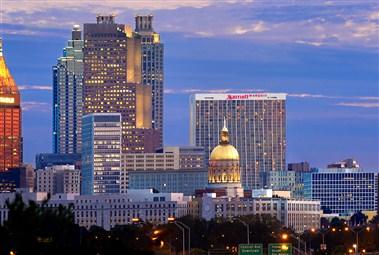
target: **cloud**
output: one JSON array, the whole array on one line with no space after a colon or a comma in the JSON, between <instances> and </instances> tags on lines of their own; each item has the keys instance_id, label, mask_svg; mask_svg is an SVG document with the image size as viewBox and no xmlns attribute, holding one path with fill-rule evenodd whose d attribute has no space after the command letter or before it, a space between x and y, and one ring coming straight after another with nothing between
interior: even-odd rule
<instances>
[{"instance_id":1,"label":"cloud","mask_svg":"<svg viewBox=\"0 0 379 255\"><path fill-rule=\"evenodd\" d=\"M379 108L379 102L343 102L335 104L339 106L350 107L369 108Z\"/></svg>"},{"instance_id":2,"label":"cloud","mask_svg":"<svg viewBox=\"0 0 379 255\"><path fill-rule=\"evenodd\" d=\"M26 112L27 111L35 111L46 112L50 112L51 108L49 104L47 102L29 101L25 101L21 103L22 110Z\"/></svg>"},{"instance_id":3,"label":"cloud","mask_svg":"<svg viewBox=\"0 0 379 255\"><path fill-rule=\"evenodd\" d=\"M335 47L378 48L379 18L379 12L374 10L378 7L371 1L344 1L327 3L327 1L267 1L263 5L262 1L251 1L187 0L183 1L175 0L166 1L104 0L61 1L35 0L31 1L23 0L3 0L3 33L45 36L47 32L58 33L52 29L60 29L69 30L73 24L80 24L94 21L94 16L99 13L114 13L118 15L117 22L122 23L132 23L133 16L138 13L145 14L151 13L155 15L154 27L158 32L175 33L187 37L241 38L256 43L274 43L301 44L316 47ZM22 29L8 25L22 25Z\"/></svg>"},{"instance_id":4,"label":"cloud","mask_svg":"<svg viewBox=\"0 0 379 255\"><path fill-rule=\"evenodd\" d=\"M54 9L58 8L70 10L87 9L94 13L108 12L113 9L113 13L117 14L124 8L135 10L150 9L148 10L175 9L185 7L189 7L200 8L208 6L218 1L214 0L172 0L130 0L93 0L89 1L81 0L83 1L71 0L31 0L33 1L25 0L3 0L4 4L3 5L4 10L8 12L25 12L30 14L44 10Z\"/></svg>"},{"instance_id":5,"label":"cloud","mask_svg":"<svg viewBox=\"0 0 379 255\"><path fill-rule=\"evenodd\" d=\"M302 44L304 44L318 47L323 45L325 43L319 42L304 41L302 40L296 40L295 43Z\"/></svg>"},{"instance_id":6,"label":"cloud","mask_svg":"<svg viewBox=\"0 0 379 255\"><path fill-rule=\"evenodd\" d=\"M38 85L20 85L18 86L19 90L45 90L49 91L52 90L52 86Z\"/></svg>"},{"instance_id":7,"label":"cloud","mask_svg":"<svg viewBox=\"0 0 379 255\"><path fill-rule=\"evenodd\" d=\"M288 95L289 97L304 98L308 98L327 99L348 99L367 100L374 100L379 101L379 96L340 96L326 95L320 94L302 93L289 93Z\"/></svg>"},{"instance_id":8,"label":"cloud","mask_svg":"<svg viewBox=\"0 0 379 255\"><path fill-rule=\"evenodd\" d=\"M254 33L258 33L263 32L269 30L269 29L265 24L263 21L258 21L257 23L249 25L244 27L238 26L233 29L232 33L239 35L242 35L253 32Z\"/></svg>"},{"instance_id":9,"label":"cloud","mask_svg":"<svg viewBox=\"0 0 379 255\"><path fill-rule=\"evenodd\" d=\"M205 93L238 93L257 92L262 92L265 90L259 89L227 89L222 88L218 89L165 89L164 92L166 94L186 94Z\"/></svg>"}]
</instances>

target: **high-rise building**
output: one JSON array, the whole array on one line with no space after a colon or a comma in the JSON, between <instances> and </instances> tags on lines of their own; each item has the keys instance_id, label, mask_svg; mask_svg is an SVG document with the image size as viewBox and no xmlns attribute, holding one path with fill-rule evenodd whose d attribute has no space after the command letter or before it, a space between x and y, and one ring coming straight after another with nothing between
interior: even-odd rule
<instances>
[{"instance_id":1,"label":"high-rise building","mask_svg":"<svg viewBox=\"0 0 379 255\"><path fill-rule=\"evenodd\" d=\"M20 166L22 162L22 154L21 117L20 94L15 82L5 62L3 54L2 40L0 37L0 124L0 171L5 171L11 168Z\"/></svg>"},{"instance_id":2,"label":"high-rise building","mask_svg":"<svg viewBox=\"0 0 379 255\"><path fill-rule=\"evenodd\" d=\"M72 153L80 153L81 149L81 125L83 97L82 93L83 87L83 43L80 26L74 25L71 38L68 42L68 44L63 50L63 56L58 58L57 65L53 67L53 152L61 154Z\"/></svg>"},{"instance_id":3,"label":"high-rise building","mask_svg":"<svg viewBox=\"0 0 379 255\"><path fill-rule=\"evenodd\" d=\"M82 123L82 182L81 193L84 194L109 193L120 193L121 147L121 114L117 113L96 113L83 116Z\"/></svg>"},{"instance_id":4,"label":"high-rise building","mask_svg":"<svg viewBox=\"0 0 379 255\"><path fill-rule=\"evenodd\" d=\"M152 128L152 121L151 117L152 113L152 90L150 86L141 84L141 37L132 32L130 27L120 24L115 23L114 16L98 16L96 24L84 24L84 76L83 95L84 101L83 110L84 114L95 113L120 113L122 117L122 151L126 153L145 152L154 152L155 148L159 146L159 136L158 131Z\"/></svg>"},{"instance_id":5,"label":"high-rise building","mask_svg":"<svg viewBox=\"0 0 379 255\"><path fill-rule=\"evenodd\" d=\"M254 93L250 94L196 94L190 97L190 144L204 147L208 156L220 139L219 130L222 128L224 116L226 119L230 135L230 143L234 145L239 153L240 157L241 183L245 189L262 188L263 186L260 180L260 173L269 171L286 170L285 159L286 137L286 122L285 101L286 95L281 93Z\"/></svg>"},{"instance_id":6,"label":"high-rise building","mask_svg":"<svg viewBox=\"0 0 379 255\"><path fill-rule=\"evenodd\" d=\"M152 128L159 130L159 142L161 147L163 143L163 100L164 92L163 94L164 86L164 46L160 39L160 35L153 30L153 15L144 16L138 15L135 18L135 31L141 38L142 47L141 51L142 75L142 83L152 87Z\"/></svg>"}]
</instances>

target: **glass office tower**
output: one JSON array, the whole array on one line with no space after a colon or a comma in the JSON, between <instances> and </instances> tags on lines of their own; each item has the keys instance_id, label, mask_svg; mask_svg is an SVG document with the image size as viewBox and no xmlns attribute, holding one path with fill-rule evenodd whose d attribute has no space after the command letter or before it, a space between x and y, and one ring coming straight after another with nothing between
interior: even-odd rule
<instances>
[{"instance_id":1,"label":"glass office tower","mask_svg":"<svg viewBox=\"0 0 379 255\"><path fill-rule=\"evenodd\" d=\"M83 116L82 123L82 182L81 193L84 194L111 193L120 193L121 150L121 114L117 113L95 113Z\"/></svg>"},{"instance_id":2,"label":"glass office tower","mask_svg":"<svg viewBox=\"0 0 379 255\"><path fill-rule=\"evenodd\" d=\"M141 51L142 75L141 83L151 86L152 90L152 127L159 131L159 146L163 146L163 113L164 79L164 46L160 39L160 35L153 30L153 15L144 16L138 15L135 18L135 31L141 38L142 47Z\"/></svg>"},{"instance_id":3,"label":"glass office tower","mask_svg":"<svg viewBox=\"0 0 379 255\"><path fill-rule=\"evenodd\" d=\"M82 93L83 87L83 42L80 27L81 26L75 25L72 31L72 36L67 45L63 50L63 56L58 58L57 65L53 67L53 152L61 154L81 153L81 131L82 105L83 97Z\"/></svg>"}]
</instances>

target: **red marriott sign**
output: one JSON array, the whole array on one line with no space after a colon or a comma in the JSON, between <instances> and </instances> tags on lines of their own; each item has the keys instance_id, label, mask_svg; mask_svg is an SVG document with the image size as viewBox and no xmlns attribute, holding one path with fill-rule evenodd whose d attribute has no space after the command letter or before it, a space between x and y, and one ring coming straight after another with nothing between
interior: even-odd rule
<instances>
[{"instance_id":1,"label":"red marriott sign","mask_svg":"<svg viewBox=\"0 0 379 255\"><path fill-rule=\"evenodd\" d=\"M267 94L262 93L260 94L228 94L227 96L227 100L245 100L253 98L260 98L267 97Z\"/></svg>"}]
</instances>

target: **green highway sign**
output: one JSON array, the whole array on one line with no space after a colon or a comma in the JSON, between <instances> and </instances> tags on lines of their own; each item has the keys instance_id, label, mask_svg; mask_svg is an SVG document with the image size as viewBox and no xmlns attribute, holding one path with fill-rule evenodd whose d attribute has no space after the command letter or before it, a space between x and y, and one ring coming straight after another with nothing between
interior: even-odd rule
<instances>
[{"instance_id":1,"label":"green highway sign","mask_svg":"<svg viewBox=\"0 0 379 255\"><path fill-rule=\"evenodd\" d=\"M239 255L263 255L263 245L261 244L239 244Z\"/></svg>"},{"instance_id":2,"label":"green highway sign","mask_svg":"<svg viewBox=\"0 0 379 255\"><path fill-rule=\"evenodd\" d=\"M290 243L270 243L268 249L268 254L271 255L292 255L292 244Z\"/></svg>"}]
</instances>

